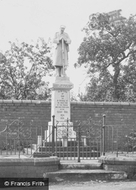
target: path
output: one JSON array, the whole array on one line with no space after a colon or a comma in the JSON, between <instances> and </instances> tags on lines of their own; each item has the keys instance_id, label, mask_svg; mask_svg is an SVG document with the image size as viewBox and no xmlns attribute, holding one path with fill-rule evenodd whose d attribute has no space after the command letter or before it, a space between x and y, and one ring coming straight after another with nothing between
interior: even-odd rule
<instances>
[{"instance_id":1,"label":"path","mask_svg":"<svg viewBox=\"0 0 136 190\"><path fill-rule=\"evenodd\" d=\"M71 184L71 183L68 184L50 185L49 190L136 190L136 182L129 181L121 182L103 182L99 181L101 182L89 182L79 183L75 183Z\"/></svg>"}]
</instances>

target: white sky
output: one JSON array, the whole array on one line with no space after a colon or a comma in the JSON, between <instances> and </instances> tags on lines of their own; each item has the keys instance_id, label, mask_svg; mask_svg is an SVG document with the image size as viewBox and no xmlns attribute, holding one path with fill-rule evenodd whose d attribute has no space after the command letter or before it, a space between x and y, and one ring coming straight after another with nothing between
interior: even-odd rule
<instances>
[{"instance_id":1,"label":"white sky","mask_svg":"<svg viewBox=\"0 0 136 190\"><path fill-rule=\"evenodd\" d=\"M69 35L72 41L70 46L69 59L69 67L68 74L75 87L75 91L79 90L80 85L85 77L84 71L81 69L77 71L73 69L73 65L77 60L78 55L77 50L79 46L82 41L84 34L81 30L87 22L90 14L98 12L109 12L115 10L122 9L122 15L127 17L131 14L136 14L136 0L0 0L0 50L2 52L8 48L8 41L15 41L17 38L20 42L24 41L29 42L32 40L34 41L38 39L38 37L44 37L47 41L49 37L52 39L54 35L59 29L60 25L63 24L66 26L66 31Z\"/></svg>"}]
</instances>

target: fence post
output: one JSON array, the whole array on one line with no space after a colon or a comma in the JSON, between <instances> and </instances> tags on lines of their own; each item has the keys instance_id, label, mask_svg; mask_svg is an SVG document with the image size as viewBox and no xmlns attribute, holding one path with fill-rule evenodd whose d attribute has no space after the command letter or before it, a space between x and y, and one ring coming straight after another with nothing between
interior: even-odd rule
<instances>
[{"instance_id":1,"label":"fence post","mask_svg":"<svg viewBox=\"0 0 136 190\"><path fill-rule=\"evenodd\" d=\"M67 117L67 139L68 141L68 136L69 132L68 129L69 119Z\"/></svg>"},{"instance_id":2,"label":"fence post","mask_svg":"<svg viewBox=\"0 0 136 190\"><path fill-rule=\"evenodd\" d=\"M21 147L20 136L20 129L18 124L18 136L19 148L19 159L20 157L20 151Z\"/></svg>"},{"instance_id":3,"label":"fence post","mask_svg":"<svg viewBox=\"0 0 136 190\"><path fill-rule=\"evenodd\" d=\"M6 148L5 146L6 150L6 156L8 153L8 126L7 124L6 135Z\"/></svg>"},{"instance_id":4,"label":"fence post","mask_svg":"<svg viewBox=\"0 0 136 190\"><path fill-rule=\"evenodd\" d=\"M55 152L54 153L55 147L54 140L54 136L55 122L55 115L53 115L52 118L52 156L53 156Z\"/></svg>"},{"instance_id":5,"label":"fence post","mask_svg":"<svg viewBox=\"0 0 136 190\"><path fill-rule=\"evenodd\" d=\"M105 123L106 115L104 113L103 117L103 121L102 132L102 154L104 157L105 153Z\"/></svg>"},{"instance_id":6,"label":"fence post","mask_svg":"<svg viewBox=\"0 0 136 190\"><path fill-rule=\"evenodd\" d=\"M80 123L78 126L78 148L77 149L78 153L77 151L78 157L78 162L80 162L80 142L81 138L80 129Z\"/></svg>"}]
</instances>

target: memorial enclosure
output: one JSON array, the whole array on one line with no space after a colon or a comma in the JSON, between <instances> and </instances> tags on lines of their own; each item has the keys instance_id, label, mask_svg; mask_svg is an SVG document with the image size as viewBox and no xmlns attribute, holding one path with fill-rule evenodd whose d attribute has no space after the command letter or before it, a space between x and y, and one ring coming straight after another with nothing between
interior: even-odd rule
<instances>
[{"instance_id":1,"label":"memorial enclosure","mask_svg":"<svg viewBox=\"0 0 136 190\"><path fill-rule=\"evenodd\" d=\"M70 104L71 122L73 122L73 127L74 131L77 122L81 122L81 132L82 130L81 136L86 137L89 130L90 134L90 138L94 138L95 135L98 135L98 128L100 132L103 125L103 115L106 115L105 122L105 145L106 143L105 151L114 151L121 150L122 147L127 148L132 148L129 143L129 147L124 147L125 145L124 139L132 132L136 131L136 103L106 102L71 102ZM42 101L36 100L23 100L25 101L19 100L0 100L0 130L1 140L7 125L14 125L14 121L19 119L22 123L22 128L24 129L31 128L32 131L36 129L36 132L32 132L32 136L33 134L35 139L33 143L37 143L37 136L42 133L44 137L44 133L48 128L48 123L51 117L51 102ZM128 149L123 149L123 150L128 151ZM132 144L134 142L128 142ZM89 125L88 123L89 120Z\"/></svg>"}]
</instances>

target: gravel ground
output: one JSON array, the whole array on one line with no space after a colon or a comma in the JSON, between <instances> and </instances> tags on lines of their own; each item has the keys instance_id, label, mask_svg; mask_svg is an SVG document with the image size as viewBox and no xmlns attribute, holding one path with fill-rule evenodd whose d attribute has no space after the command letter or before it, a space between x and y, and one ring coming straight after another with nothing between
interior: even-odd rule
<instances>
[{"instance_id":1,"label":"gravel ground","mask_svg":"<svg viewBox=\"0 0 136 190\"><path fill-rule=\"evenodd\" d=\"M78 182L72 183L68 183L54 184L50 184L48 189L44 187L26 187L6 188L6 190L38 190L136 190L136 182L134 181L126 181L110 182L94 181L89 181L91 182L86 182L82 183ZM0 188L0 190L5 190L5 188Z\"/></svg>"},{"instance_id":2,"label":"gravel ground","mask_svg":"<svg viewBox=\"0 0 136 190\"><path fill-rule=\"evenodd\" d=\"M136 182L134 181L124 181L114 182L110 182L94 181L96 182L90 181L92 182L76 183L78 182L73 183L61 184L57 184L51 185L49 186L49 190L136 190Z\"/></svg>"}]
</instances>

